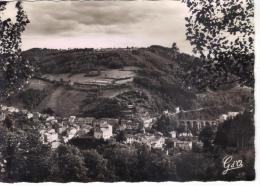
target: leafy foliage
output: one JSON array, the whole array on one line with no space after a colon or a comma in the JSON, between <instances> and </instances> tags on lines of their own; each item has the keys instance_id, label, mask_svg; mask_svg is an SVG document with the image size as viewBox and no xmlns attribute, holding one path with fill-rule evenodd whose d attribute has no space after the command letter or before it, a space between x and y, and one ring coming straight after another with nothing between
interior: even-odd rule
<instances>
[{"instance_id":1,"label":"leafy foliage","mask_svg":"<svg viewBox=\"0 0 260 186\"><path fill-rule=\"evenodd\" d=\"M220 146L225 149L228 148L236 148L234 149L247 148L252 147L254 144L254 133L255 129L253 121L253 113L249 112L245 112L245 113L234 118L226 121L219 127L217 132L215 141L214 142L215 144Z\"/></svg>"},{"instance_id":2,"label":"leafy foliage","mask_svg":"<svg viewBox=\"0 0 260 186\"><path fill-rule=\"evenodd\" d=\"M170 132L176 129L176 125L177 125L176 121L171 121L170 118L163 114L157 121L155 125L153 125L153 129L154 128L159 131L163 133L164 135L169 136L170 136L169 133Z\"/></svg>"},{"instance_id":3,"label":"leafy foliage","mask_svg":"<svg viewBox=\"0 0 260 186\"><path fill-rule=\"evenodd\" d=\"M200 132L199 137L199 141L200 139L203 143L203 147L204 151L211 151L213 147L214 136L214 132L211 126L207 126Z\"/></svg>"},{"instance_id":4,"label":"leafy foliage","mask_svg":"<svg viewBox=\"0 0 260 186\"><path fill-rule=\"evenodd\" d=\"M186 17L187 24L186 25L187 29L186 34L187 38L194 47L193 51L199 54L205 63L203 67L199 67L195 70L189 73L188 77L192 77L191 81L199 85L200 87L211 86L215 87L228 82L239 82L243 85L253 87L254 83L254 76L253 72L254 68L254 27L253 23L254 13L254 6L252 0L230 0L226 1L216 0L183 0L187 5L191 14L189 17Z\"/></svg>"},{"instance_id":5,"label":"leafy foliage","mask_svg":"<svg viewBox=\"0 0 260 186\"><path fill-rule=\"evenodd\" d=\"M171 56L173 60L176 60L178 55L179 55L180 50L179 49L177 46L178 45L174 42L172 45L171 52Z\"/></svg>"},{"instance_id":6,"label":"leafy foliage","mask_svg":"<svg viewBox=\"0 0 260 186\"><path fill-rule=\"evenodd\" d=\"M88 180L87 175L87 169L85 165L84 159L81 153L76 147L68 145L61 145L56 150L52 156L50 162L50 170L51 174L50 179L54 181L64 182L77 181L86 181Z\"/></svg>"},{"instance_id":7,"label":"leafy foliage","mask_svg":"<svg viewBox=\"0 0 260 186\"><path fill-rule=\"evenodd\" d=\"M111 171L109 171L108 164L108 160L103 157L103 155L99 154L96 150L92 149L90 150L83 150L82 153L84 157L85 164L88 168L89 169L88 174L92 181L104 181L104 180L109 178L111 173Z\"/></svg>"},{"instance_id":8,"label":"leafy foliage","mask_svg":"<svg viewBox=\"0 0 260 186\"><path fill-rule=\"evenodd\" d=\"M116 181L145 181L143 180L150 181L165 181L169 180L173 181L177 179L176 176L176 166L175 162L174 157L168 156L162 151L153 151L144 145L129 146L125 146L119 144L115 145L106 146L104 150L103 148L103 153L104 157L108 159L109 166L110 170L114 172L115 177Z\"/></svg>"},{"instance_id":9,"label":"leafy foliage","mask_svg":"<svg viewBox=\"0 0 260 186\"><path fill-rule=\"evenodd\" d=\"M21 53L22 52L20 47L21 43L21 34L24 30L29 21L20 1L16 2L16 7L17 11L15 24L10 18L4 19L1 14L6 8L7 2L0 1L0 63L0 76L1 84L0 96L8 96L16 91L21 89L26 81L30 78L33 71L33 69L30 63L22 58Z\"/></svg>"},{"instance_id":10,"label":"leafy foliage","mask_svg":"<svg viewBox=\"0 0 260 186\"><path fill-rule=\"evenodd\" d=\"M103 99L98 100L98 102L94 108L86 111L83 114L84 117L88 116L98 118L107 118L105 117L111 118L120 116L121 111L122 107L122 106L117 100L113 99L105 98L101 98Z\"/></svg>"},{"instance_id":11,"label":"leafy foliage","mask_svg":"<svg viewBox=\"0 0 260 186\"><path fill-rule=\"evenodd\" d=\"M188 154L183 154L182 157L177 159L176 161L176 165L179 179L182 181L207 180L207 181L211 180L216 179L216 174L219 170L214 169L215 167L215 163L213 158L207 154L197 153L186 153Z\"/></svg>"},{"instance_id":12,"label":"leafy foliage","mask_svg":"<svg viewBox=\"0 0 260 186\"><path fill-rule=\"evenodd\" d=\"M1 169L4 170L4 174L2 174L2 180L8 182L16 182L20 181L35 182L44 181L49 174L48 167L48 163L50 155L50 149L46 146L41 143L39 139L39 135L33 131L29 132L30 131L17 130L11 131L5 128L0 127L0 132L1 136L0 141L0 147L1 161L4 160L4 167Z\"/></svg>"}]
</instances>

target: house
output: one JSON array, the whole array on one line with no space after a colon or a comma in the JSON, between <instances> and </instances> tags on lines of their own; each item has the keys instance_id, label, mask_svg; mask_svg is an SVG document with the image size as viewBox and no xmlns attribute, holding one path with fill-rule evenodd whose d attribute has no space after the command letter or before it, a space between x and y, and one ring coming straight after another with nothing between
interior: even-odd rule
<instances>
[{"instance_id":1,"label":"house","mask_svg":"<svg viewBox=\"0 0 260 186\"><path fill-rule=\"evenodd\" d=\"M162 137L154 137L153 140L152 138L150 143L152 148L157 149L162 149L164 144L165 144L165 139Z\"/></svg>"},{"instance_id":2,"label":"house","mask_svg":"<svg viewBox=\"0 0 260 186\"><path fill-rule=\"evenodd\" d=\"M68 130L68 134L67 135L69 139L72 139L75 135L77 133L77 129L75 128L71 128Z\"/></svg>"},{"instance_id":3,"label":"house","mask_svg":"<svg viewBox=\"0 0 260 186\"><path fill-rule=\"evenodd\" d=\"M170 111L167 110L163 111L164 116L165 115L168 115L170 113L168 112Z\"/></svg>"},{"instance_id":4,"label":"house","mask_svg":"<svg viewBox=\"0 0 260 186\"><path fill-rule=\"evenodd\" d=\"M90 132L92 128L91 126L89 127L85 127L79 130L76 135L77 138L85 138L86 136L89 137L90 136Z\"/></svg>"},{"instance_id":5,"label":"house","mask_svg":"<svg viewBox=\"0 0 260 186\"><path fill-rule=\"evenodd\" d=\"M0 121L4 121L6 117L5 113L1 112L0 115Z\"/></svg>"},{"instance_id":6,"label":"house","mask_svg":"<svg viewBox=\"0 0 260 186\"><path fill-rule=\"evenodd\" d=\"M154 119L152 118L143 119L145 118L141 119L143 120L144 127L146 128L150 127Z\"/></svg>"},{"instance_id":7,"label":"house","mask_svg":"<svg viewBox=\"0 0 260 186\"><path fill-rule=\"evenodd\" d=\"M180 113L180 108L178 107L175 108L175 113Z\"/></svg>"},{"instance_id":8,"label":"house","mask_svg":"<svg viewBox=\"0 0 260 186\"><path fill-rule=\"evenodd\" d=\"M147 136L138 136L137 139L138 140L143 143L147 145L151 148L156 149L163 149L163 147L165 143L165 138L164 138L161 136L155 136L153 135L149 136L145 135Z\"/></svg>"},{"instance_id":9,"label":"house","mask_svg":"<svg viewBox=\"0 0 260 186\"><path fill-rule=\"evenodd\" d=\"M69 119L67 118L63 118L61 121L62 126L69 126L70 124Z\"/></svg>"},{"instance_id":10,"label":"house","mask_svg":"<svg viewBox=\"0 0 260 186\"><path fill-rule=\"evenodd\" d=\"M29 119L33 118L33 114L31 113L27 113L27 118Z\"/></svg>"},{"instance_id":11,"label":"house","mask_svg":"<svg viewBox=\"0 0 260 186\"><path fill-rule=\"evenodd\" d=\"M55 131L56 130L52 129L50 130L46 133L44 135L44 142L49 142L50 143L56 141L58 141L59 140L58 135Z\"/></svg>"},{"instance_id":12,"label":"house","mask_svg":"<svg viewBox=\"0 0 260 186\"><path fill-rule=\"evenodd\" d=\"M93 122L95 118L93 117L87 117L83 118L77 118L75 121L77 124L81 126L86 125L93 125Z\"/></svg>"},{"instance_id":13,"label":"house","mask_svg":"<svg viewBox=\"0 0 260 186\"><path fill-rule=\"evenodd\" d=\"M170 134L171 138L176 138L176 131L171 131Z\"/></svg>"},{"instance_id":14,"label":"house","mask_svg":"<svg viewBox=\"0 0 260 186\"><path fill-rule=\"evenodd\" d=\"M239 112L228 112L228 114L227 115L231 118L233 118L239 114Z\"/></svg>"},{"instance_id":15,"label":"house","mask_svg":"<svg viewBox=\"0 0 260 186\"><path fill-rule=\"evenodd\" d=\"M175 141L174 142L174 148L177 148L181 150L188 151L192 150L192 141L183 141L177 140Z\"/></svg>"},{"instance_id":16,"label":"house","mask_svg":"<svg viewBox=\"0 0 260 186\"><path fill-rule=\"evenodd\" d=\"M55 141L51 143L51 148L53 149L57 149L61 143L62 142Z\"/></svg>"},{"instance_id":17,"label":"house","mask_svg":"<svg viewBox=\"0 0 260 186\"><path fill-rule=\"evenodd\" d=\"M121 122L122 123L118 126L120 127L121 126L121 128L124 128L128 130L136 130L140 129L140 123L136 122L133 122L133 120L122 119Z\"/></svg>"},{"instance_id":18,"label":"house","mask_svg":"<svg viewBox=\"0 0 260 186\"><path fill-rule=\"evenodd\" d=\"M74 82L70 80L68 82L67 80L67 84L70 86L73 86L74 84Z\"/></svg>"},{"instance_id":19,"label":"house","mask_svg":"<svg viewBox=\"0 0 260 186\"><path fill-rule=\"evenodd\" d=\"M65 131L67 131L67 135L62 137L64 138L63 139L66 144L68 141L76 136L76 134L78 131L76 128L72 127L70 127L70 128Z\"/></svg>"},{"instance_id":20,"label":"house","mask_svg":"<svg viewBox=\"0 0 260 186\"><path fill-rule=\"evenodd\" d=\"M180 139L192 139L193 138L193 134L189 131L181 133L178 135L179 140Z\"/></svg>"},{"instance_id":21,"label":"house","mask_svg":"<svg viewBox=\"0 0 260 186\"><path fill-rule=\"evenodd\" d=\"M127 129L127 126L131 125L130 126L133 124L132 120L121 119L121 124L122 126L126 126Z\"/></svg>"},{"instance_id":22,"label":"house","mask_svg":"<svg viewBox=\"0 0 260 186\"><path fill-rule=\"evenodd\" d=\"M20 111L21 113L26 115L28 112L26 109L21 109Z\"/></svg>"},{"instance_id":23,"label":"house","mask_svg":"<svg viewBox=\"0 0 260 186\"><path fill-rule=\"evenodd\" d=\"M98 139L102 139L103 137L103 130L102 132L101 128L95 128L94 133L94 138Z\"/></svg>"},{"instance_id":24,"label":"house","mask_svg":"<svg viewBox=\"0 0 260 186\"><path fill-rule=\"evenodd\" d=\"M93 125L94 126L104 125L108 124L112 126L113 127L117 127L119 125L119 121L118 119L110 118L100 118L102 119L98 119L94 120Z\"/></svg>"},{"instance_id":25,"label":"house","mask_svg":"<svg viewBox=\"0 0 260 186\"><path fill-rule=\"evenodd\" d=\"M124 122L123 124L121 123L118 128L120 132L121 131L122 131L126 129L127 126Z\"/></svg>"},{"instance_id":26,"label":"house","mask_svg":"<svg viewBox=\"0 0 260 186\"><path fill-rule=\"evenodd\" d=\"M7 110L12 113L17 112L15 113L19 112L19 109L18 109L14 107L7 107Z\"/></svg>"},{"instance_id":27,"label":"house","mask_svg":"<svg viewBox=\"0 0 260 186\"><path fill-rule=\"evenodd\" d=\"M126 106L128 107L126 108L130 109L134 109L134 105L130 104Z\"/></svg>"},{"instance_id":28,"label":"house","mask_svg":"<svg viewBox=\"0 0 260 186\"><path fill-rule=\"evenodd\" d=\"M126 134L125 136L126 138L124 142L126 144L139 143L139 144L143 143L144 144L148 144L148 141L145 135L144 137L144 134L134 134L136 135L130 134Z\"/></svg>"},{"instance_id":29,"label":"house","mask_svg":"<svg viewBox=\"0 0 260 186\"><path fill-rule=\"evenodd\" d=\"M124 116L126 119L132 119L133 117L133 111L130 109L124 109L126 110L122 110L121 112Z\"/></svg>"},{"instance_id":30,"label":"house","mask_svg":"<svg viewBox=\"0 0 260 186\"><path fill-rule=\"evenodd\" d=\"M97 139L102 139L106 140L110 138L113 134L112 129L112 125L110 125L106 123L101 123L101 124L94 127L94 137Z\"/></svg>"},{"instance_id":31,"label":"house","mask_svg":"<svg viewBox=\"0 0 260 186\"><path fill-rule=\"evenodd\" d=\"M46 131L43 129L39 131L40 136L40 140L44 143L45 142L44 137L44 135Z\"/></svg>"},{"instance_id":32,"label":"house","mask_svg":"<svg viewBox=\"0 0 260 186\"><path fill-rule=\"evenodd\" d=\"M75 121L76 117L77 116L70 116L69 119L69 123L73 123Z\"/></svg>"},{"instance_id":33,"label":"house","mask_svg":"<svg viewBox=\"0 0 260 186\"><path fill-rule=\"evenodd\" d=\"M228 116L227 114L222 114L219 118L219 120L218 118L219 122L225 122L223 121L227 120Z\"/></svg>"},{"instance_id":34,"label":"house","mask_svg":"<svg viewBox=\"0 0 260 186\"><path fill-rule=\"evenodd\" d=\"M71 125L71 127L72 127L78 131L81 127L79 125L75 124Z\"/></svg>"},{"instance_id":35,"label":"house","mask_svg":"<svg viewBox=\"0 0 260 186\"><path fill-rule=\"evenodd\" d=\"M102 118L102 120L105 120L108 124L114 126L112 127L118 126L119 123L119 119L109 118Z\"/></svg>"},{"instance_id":36,"label":"house","mask_svg":"<svg viewBox=\"0 0 260 186\"><path fill-rule=\"evenodd\" d=\"M46 121L54 121L55 119L55 117L54 116L50 116L46 118Z\"/></svg>"},{"instance_id":37,"label":"house","mask_svg":"<svg viewBox=\"0 0 260 186\"><path fill-rule=\"evenodd\" d=\"M34 112L33 115L33 119L34 121L38 121L41 117L41 114L38 112Z\"/></svg>"},{"instance_id":38,"label":"house","mask_svg":"<svg viewBox=\"0 0 260 186\"><path fill-rule=\"evenodd\" d=\"M46 120L49 116L46 114L40 114L40 118L44 120Z\"/></svg>"},{"instance_id":39,"label":"house","mask_svg":"<svg viewBox=\"0 0 260 186\"><path fill-rule=\"evenodd\" d=\"M61 134L66 131L67 127L65 126L59 126L59 128L57 130L58 134Z\"/></svg>"},{"instance_id":40,"label":"house","mask_svg":"<svg viewBox=\"0 0 260 186\"><path fill-rule=\"evenodd\" d=\"M107 124L107 121L103 119L97 119L93 121L93 127L98 126L100 126L102 124Z\"/></svg>"},{"instance_id":41,"label":"house","mask_svg":"<svg viewBox=\"0 0 260 186\"><path fill-rule=\"evenodd\" d=\"M125 143L127 144L131 144L136 141L136 140L133 135L127 135L126 138Z\"/></svg>"}]
</instances>

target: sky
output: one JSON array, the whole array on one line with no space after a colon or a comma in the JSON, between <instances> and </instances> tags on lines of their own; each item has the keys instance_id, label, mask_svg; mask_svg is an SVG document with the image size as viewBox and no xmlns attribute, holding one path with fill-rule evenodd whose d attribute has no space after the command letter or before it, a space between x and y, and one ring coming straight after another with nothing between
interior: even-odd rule
<instances>
[{"instance_id":1,"label":"sky","mask_svg":"<svg viewBox=\"0 0 260 186\"><path fill-rule=\"evenodd\" d=\"M72 48L90 48L130 47L146 47L152 45L160 45L170 47L174 41L182 52L191 53L192 48L186 39L185 32L185 17L189 14L185 4L177 1L172 1L88 1L52 2L48 1L36 2L24 2L24 6L31 23L27 26L26 30L23 34L23 42L22 46L23 50L37 47L44 48L59 48L63 49ZM15 16L14 3L11 3L6 11L7 16Z\"/></svg>"}]
</instances>

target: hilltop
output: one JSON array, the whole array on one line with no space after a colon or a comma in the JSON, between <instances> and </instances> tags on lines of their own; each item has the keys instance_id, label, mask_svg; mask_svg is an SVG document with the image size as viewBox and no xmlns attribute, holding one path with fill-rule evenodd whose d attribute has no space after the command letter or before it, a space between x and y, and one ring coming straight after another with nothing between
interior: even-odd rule
<instances>
[{"instance_id":1,"label":"hilltop","mask_svg":"<svg viewBox=\"0 0 260 186\"><path fill-rule=\"evenodd\" d=\"M89 48L85 49L60 50L54 49L33 49L23 52L23 56L31 61L37 68L36 74L26 87L25 91L9 100L9 103L24 108L28 108L37 111L42 112L50 110L60 116L68 116L72 115L83 116L93 116L98 118L105 117L126 117L132 114L144 116L158 115L165 110L174 111L176 107L187 110L202 108L219 107L223 109L223 114L227 111L237 111L244 110L247 106L248 100L251 95L251 90L248 88L243 88L233 85L221 90L211 90L199 91L191 85L186 85L183 78L188 71L200 64L199 60L193 56L175 51L173 49L155 45L147 48L131 48L101 49L97 50ZM134 111L128 108L134 106Z\"/></svg>"}]
</instances>

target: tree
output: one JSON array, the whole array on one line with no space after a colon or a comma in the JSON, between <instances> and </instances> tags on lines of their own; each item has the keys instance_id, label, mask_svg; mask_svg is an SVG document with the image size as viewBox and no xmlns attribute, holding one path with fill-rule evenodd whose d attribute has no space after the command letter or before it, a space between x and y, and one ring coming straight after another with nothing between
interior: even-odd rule
<instances>
[{"instance_id":1,"label":"tree","mask_svg":"<svg viewBox=\"0 0 260 186\"><path fill-rule=\"evenodd\" d=\"M212 155L213 154L203 153L197 153L192 152L184 154L176 159L176 167L179 180L177 181L197 181L195 180L201 181L205 181L222 180L224 179L220 176L223 170L222 163L222 158L220 162L215 160Z\"/></svg>"},{"instance_id":2,"label":"tree","mask_svg":"<svg viewBox=\"0 0 260 186\"><path fill-rule=\"evenodd\" d=\"M135 181L137 170L136 165L137 167L137 152L135 148L129 148L126 146L118 144L114 145L116 146L108 146L104 148L103 156L108 160L108 166L111 172L110 174L115 176L112 177L113 181Z\"/></svg>"},{"instance_id":3,"label":"tree","mask_svg":"<svg viewBox=\"0 0 260 186\"><path fill-rule=\"evenodd\" d=\"M127 140L126 135L126 131L124 130L125 131L120 131L118 135L116 137L116 141L121 142L123 142Z\"/></svg>"},{"instance_id":4,"label":"tree","mask_svg":"<svg viewBox=\"0 0 260 186\"><path fill-rule=\"evenodd\" d=\"M254 122L254 114L250 112L244 112L244 113L235 117L236 118L226 120L223 124L219 126L217 131L216 136L214 143L215 145L219 146L224 149L228 148L232 148L239 149L239 150L244 149L253 148L254 144L254 133L255 129Z\"/></svg>"},{"instance_id":5,"label":"tree","mask_svg":"<svg viewBox=\"0 0 260 186\"><path fill-rule=\"evenodd\" d=\"M25 29L26 25L30 22L23 8L20 0L16 4L17 13L16 16L16 21L14 22L9 18L5 19L1 16L6 8L7 2L0 1L0 65L0 77L3 78L0 82L1 83L0 98L5 97L3 96L8 96L23 88L24 84L31 76L33 69L29 61L23 59L21 55L21 34Z\"/></svg>"},{"instance_id":6,"label":"tree","mask_svg":"<svg viewBox=\"0 0 260 186\"><path fill-rule=\"evenodd\" d=\"M7 126L7 129L11 130L13 127L13 121L8 114L3 122L3 124L6 128Z\"/></svg>"},{"instance_id":7,"label":"tree","mask_svg":"<svg viewBox=\"0 0 260 186\"><path fill-rule=\"evenodd\" d=\"M214 135L215 137L214 132L211 126L205 126L207 127L203 128L199 135L199 141L200 139L203 143L203 147L204 151L211 151L213 147Z\"/></svg>"},{"instance_id":8,"label":"tree","mask_svg":"<svg viewBox=\"0 0 260 186\"><path fill-rule=\"evenodd\" d=\"M109 181L110 176L111 172L108 168L108 160L106 159L94 149L90 149L92 150L86 150L82 151L82 155L83 153L85 163L88 169L88 176L90 177L91 181Z\"/></svg>"},{"instance_id":9,"label":"tree","mask_svg":"<svg viewBox=\"0 0 260 186\"><path fill-rule=\"evenodd\" d=\"M179 49L177 46L178 45L174 42L172 45L171 52L171 57L173 60L177 59L177 57L179 53L180 50Z\"/></svg>"},{"instance_id":10,"label":"tree","mask_svg":"<svg viewBox=\"0 0 260 186\"><path fill-rule=\"evenodd\" d=\"M73 181L76 182L83 181L88 181L87 174L87 169L85 165L84 158L81 152L75 147L71 145L60 145L53 154L50 161L50 169L51 175L49 179L49 180L53 181L64 182L69 182Z\"/></svg>"},{"instance_id":11,"label":"tree","mask_svg":"<svg viewBox=\"0 0 260 186\"><path fill-rule=\"evenodd\" d=\"M159 131L163 133L164 135L169 136L170 136L170 132L176 129L177 128L177 124L175 120L170 120L170 117L164 114L157 120L157 121L155 125L153 125L153 129L154 128Z\"/></svg>"},{"instance_id":12,"label":"tree","mask_svg":"<svg viewBox=\"0 0 260 186\"><path fill-rule=\"evenodd\" d=\"M187 28L186 34L187 38L194 47L193 51L200 55L205 64L203 67L199 67L188 75L191 81L201 87L206 87L212 85L216 87L224 83L240 82L239 83L253 88L254 84L254 28L254 6L252 0L230 0L226 1L216 0L182 0L186 3L191 15L185 18L187 22L186 26Z\"/></svg>"},{"instance_id":13,"label":"tree","mask_svg":"<svg viewBox=\"0 0 260 186\"><path fill-rule=\"evenodd\" d=\"M164 152L160 151L156 151L150 150L147 146L143 145L139 146L137 146L138 158L138 162L136 172L137 181L144 181L142 180L151 181L175 181L177 180L176 165L175 159L173 156L169 156L164 153Z\"/></svg>"},{"instance_id":14,"label":"tree","mask_svg":"<svg viewBox=\"0 0 260 186\"><path fill-rule=\"evenodd\" d=\"M6 128L0 127L0 153L1 161L0 159L1 168L1 172L0 181L11 182L17 182L21 181L28 182L39 182L46 181L49 174L48 168L48 164L50 152L50 148L47 146L42 144L39 138L39 134L35 131L25 131L18 129L13 130L15 131L10 131Z\"/></svg>"},{"instance_id":15,"label":"tree","mask_svg":"<svg viewBox=\"0 0 260 186\"><path fill-rule=\"evenodd\" d=\"M55 113L52 109L53 108L48 107L42 110L43 115L44 114L47 114L52 116L56 114Z\"/></svg>"}]
</instances>

